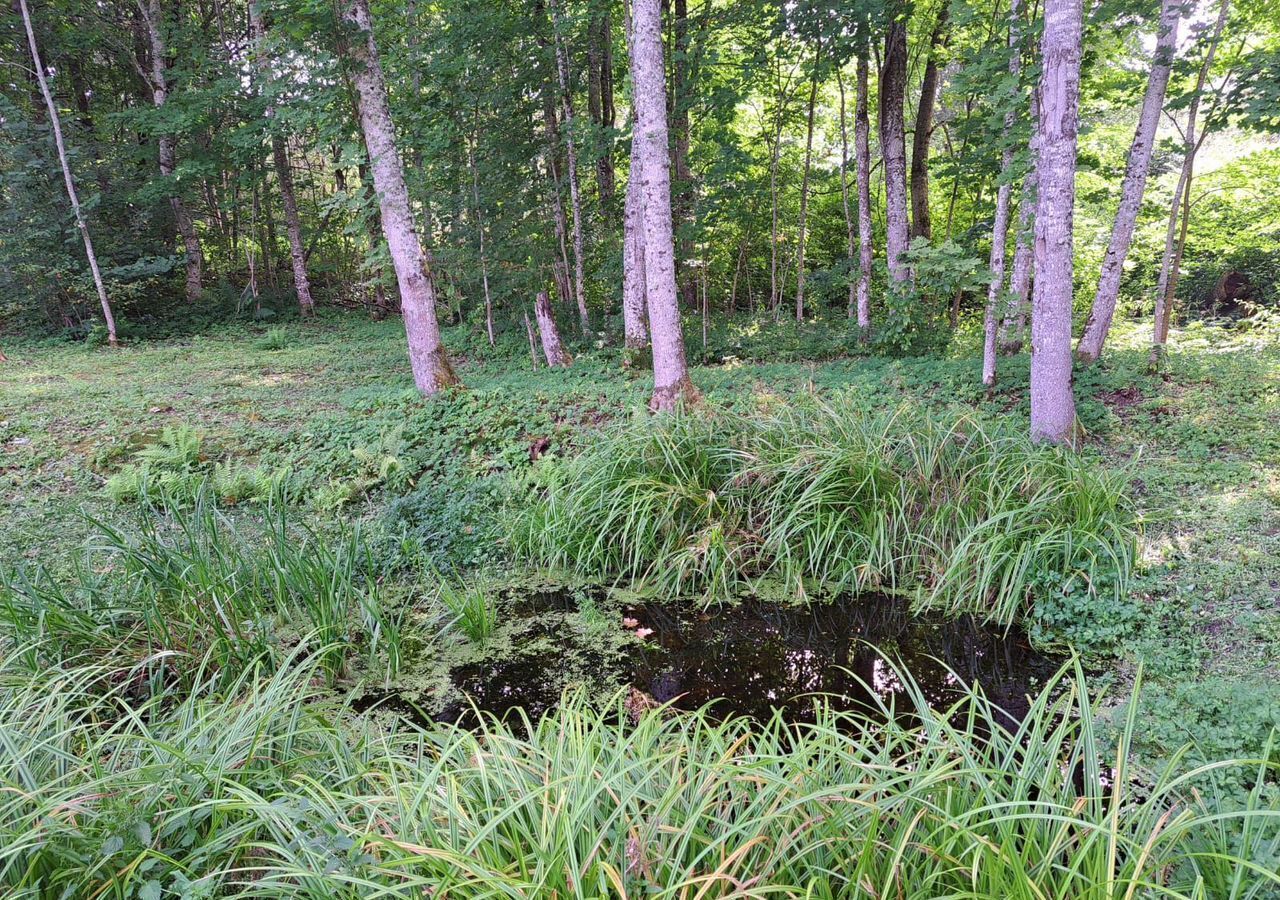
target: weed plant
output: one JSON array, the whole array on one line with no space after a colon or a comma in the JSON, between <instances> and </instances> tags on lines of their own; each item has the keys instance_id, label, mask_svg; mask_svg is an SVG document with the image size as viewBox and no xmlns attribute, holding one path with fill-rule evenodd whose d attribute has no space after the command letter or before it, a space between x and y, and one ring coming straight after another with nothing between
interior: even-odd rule
<instances>
[{"instance_id":1,"label":"weed plant","mask_svg":"<svg viewBox=\"0 0 1280 900\"><path fill-rule=\"evenodd\" d=\"M701 411L628 425L608 434L577 458L543 467L536 499L514 516L513 545L526 557L592 577L647 582L661 590L723 597L761 577L779 577L798 591L815 584L828 591L903 590L916 593L923 605L1010 622L1026 612L1033 585L1076 578L1122 597L1133 566L1138 522L1123 493L1123 476L1094 467L1088 458L1034 445L1004 429L969 417L944 422L912 410L866 415L846 399L825 403L811 400L767 415Z\"/></svg>"}]
</instances>

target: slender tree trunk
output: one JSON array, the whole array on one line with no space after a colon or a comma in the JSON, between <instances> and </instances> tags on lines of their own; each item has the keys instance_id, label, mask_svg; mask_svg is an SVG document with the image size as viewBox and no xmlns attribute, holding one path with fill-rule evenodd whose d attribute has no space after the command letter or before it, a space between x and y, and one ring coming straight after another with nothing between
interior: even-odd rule
<instances>
[{"instance_id":1,"label":"slender tree trunk","mask_svg":"<svg viewBox=\"0 0 1280 900\"><path fill-rule=\"evenodd\" d=\"M535 312L542 344L548 368L569 367L572 362L572 357L563 347L554 318L549 296L546 291L540 291L537 295L535 303Z\"/></svg>"},{"instance_id":2,"label":"slender tree trunk","mask_svg":"<svg viewBox=\"0 0 1280 900\"><path fill-rule=\"evenodd\" d=\"M480 263L485 306L486 333L491 347L495 345L493 310L488 275L484 218L480 199L478 169L475 156L475 146L479 131L478 112L477 108L477 119L472 138L468 143L468 161L471 174L471 183L476 229L478 234Z\"/></svg>"},{"instance_id":3,"label":"slender tree trunk","mask_svg":"<svg viewBox=\"0 0 1280 900\"><path fill-rule=\"evenodd\" d=\"M870 200L870 162L868 98L869 64L865 54L858 57L855 111L855 159L858 207L859 273L856 289L857 323L865 339L869 333L871 325L870 314L870 290L873 260L871 207Z\"/></svg>"},{"instance_id":4,"label":"slender tree trunk","mask_svg":"<svg viewBox=\"0 0 1280 900\"><path fill-rule=\"evenodd\" d=\"M999 301L1004 291L1005 262L1012 187L1011 178L1014 161L1013 147L1008 144L1009 135L1015 121L1015 112L1011 109L1005 115L1003 126L1003 138L1006 144L1002 154L1001 174L997 194L989 265L991 276L984 318L983 384L989 388L994 386L996 378L997 320L999 313ZM1020 30L1019 0L1011 0L1008 44L1010 52L1009 71L1013 81L1017 82L1021 67L1019 54Z\"/></svg>"},{"instance_id":5,"label":"slender tree trunk","mask_svg":"<svg viewBox=\"0 0 1280 900\"><path fill-rule=\"evenodd\" d=\"M558 257L553 267L556 275L557 294L562 302L569 302L574 295L572 281L569 275L568 235L569 231L568 220L564 207L561 188L561 171L558 158L560 139L554 99L549 89L544 93L543 114L547 137L547 167L552 187L553 216L558 252Z\"/></svg>"},{"instance_id":6,"label":"slender tree trunk","mask_svg":"<svg viewBox=\"0 0 1280 900\"><path fill-rule=\"evenodd\" d=\"M929 183L928 160L939 81L938 55L943 46L949 15L949 6L943 3L930 42L929 54L922 80L921 91L914 129L910 170L910 185L912 216L910 230L910 237L932 238L932 232L929 203Z\"/></svg>"},{"instance_id":7,"label":"slender tree trunk","mask_svg":"<svg viewBox=\"0 0 1280 900\"><path fill-rule=\"evenodd\" d=\"M653 352L655 387L649 406L653 411L674 409L682 400L695 403L699 396L689 377L682 332L676 286L665 95L660 0L634 0L631 51L637 125L633 153L639 154L642 183L646 295Z\"/></svg>"},{"instance_id":8,"label":"slender tree trunk","mask_svg":"<svg viewBox=\"0 0 1280 900\"><path fill-rule=\"evenodd\" d=\"M1077 346L1077 357L1086 362L1096 361L1101 354L1114 314L1123 269L1140 210L1151 160L1153 146L1176 48L1179 21L1185 0L1162 0L1157 42L1144 98L1128 158L1121 197L1107 251L1102 264L1098 287L1084 332Z\"/></svg>"},{"instance_id":9,"label":"slender tree trunk","mask_svg":"<svg viewBox=\"0 0 1280 900\"><path fill-rule=\"evenodd\" d=\"M1020 202L1018 230L1008 301L998 340L999 352L1006 355L1016 354L1022 350L1026 328L1026 319L1030 304L1030 294L1034 268L1034 220L1038 193L1036 168L1034 164L1038 151L1038 123L1039 119L1038 88L1032 88L1030 100L1030 117L1033 124L1030 147L1033 165L1024 177Z\"/></svg>"},{"instance_id":10,"label":"slender tree trunk","mask_svg":"<svg viewBox=\"0 0 1280 900\"><path fill-rule=\"evenodd\" d=\"M879 125L882 157L885 176L887 254L891 280L898 283L908 280L911 274L903 258L909 247L909 235L907 205L907 174L903 112L907 75L907 38L905 21L899 15L888 27L879 87Z\"/></svg>"},{"instance_id":11,"label":"slender tree trunk","mask_svg":"<svg viewBox=\"0 0 1280 900\"><path fill-rule=\"evenodd\" d=\"M553 25L555 58L561 93L561 103L571 200L574 261L574 293L582 332L586 335L590 330L589 314L585 296L585 253L583 227L583 209L577 163L575 128L568 55L562 35L558 3L552 0L551 7Z\"/></svg>"},{"instance_id":12,"label":"slender tree trunk","mask_svg":"<svg viewBox=\"0 0 1280 900\"><path fill-rule=\"evenodd\" d=\"M689 75L690 45L687 0L672 0L674 41L672 68L671 108L673 137L671 145L672 163L674 171L674 223L676 230L680 234L677 260L678 286L684 305L692 310L697 307L697 273L691 265L693 254L693 242L686 229L693 219L693 180L689 163L690 143L690 98L692 82Z\"/></svg>"},{"instance_id":13,"label":"slender tree trunk","mask_svg":"<svg viewBox=\"0 0 1280 900\"><path fill-rule=\"evenodd\" d=\"M835 71L840 101L839 112L839 120L841 139L841 155L839 169L842 205L847 234L847 261L851 268L856 252L856 229L850 203L848 170L849 156L846 93L841 68L837 64ZM856 282L851 278L849 282L848 299L848 318L852 320L856 315Z\"/></svg>"},{"instance_id":14,"label":"slender tree trunk","mask_svg":"<svg viewBox=\"0 0 1280 900\"><path fill-rule=\"evenodd\" d=\"M1082 0L1052 0L1046 5L1043 37L1038 160L1038 203L1035 227L1036 279L1032 310L1031 413L1031 437L1039 442L1068 443L1074 439L1076 422L1072 382L1073 218L1082 28Z\"/></svg>"},{"instance_id":15,"label":"slender tree trunk","mask_svg":"<svg viewBox=\"0 0 1280 900\"><path fill-rule=\"evenodd\" d=\"M630 357L647 347L649 342L646 295L643 205L643 175L638 168L643 161L640 153L632 152L632 166L626 190L624 218L623 297L624 345Z\"/></svg>"},{"instance_id":16,"label":"slender tree trunk","mask_svg":"<svg viewBox=\"0 0 1280 900\"><path fill-rule=\"evenodd\" d=\"M161 0L146 0L146 4L139 3L138 8L143 14L150 47L150 84L153 102L158 109L166 104L169 91L166 56L167 52L162 30ZM186 295L189 302L198 301L202 293L203 253L194 223L184 203L175 190L170 199L178 232L183 242L186 255ZM162 176L172 180L177 167L176 150L176 135L167 132L159 137L159 165Z\"/></svg>"},{"instance_id":17,"label":"slender tree trunk","mask_svg":"<svg viewBox=\"0 0 1280 900\"><path fill-rule=\"evenodd\" d=\"M361 160L357 166L366 208L362 218L371 250L377 249L386 244L377 197L368 163ZM380 263L369 267L367 277L374 304L372 313L375 320L383 320L393 312L398 312L402 307L398 294L394 298L388 297L383 268Z\"/></svg>"},{"instance_id":18,"label":"slender tree trunk","mask_svg":"<svg viewBox=\"0 0 1280 900\"><path fill-rule=\"evenodd\" d=\"M107 331L109 345L116 348L118 341L115 320L98 264L87 223L80 205L64 141L59 114L47 82L26 0L18 0L35 74L54 135L56 148L68 198L82 239L91 273L102 310ZM5 359L0 352L0 360Z\"/></svg>"},{"instance_id":19,"label":"slender tree trunk","mask_svg":"<svg viewBox=\"0 0 1280 900\"><path fill-rule=\"evenodd\" d=\"M301 314L306 317L313 314L315 305L311 292L291 164L284 135L278 132L274 103L268 101L266 114L271 132L270 138L273 161L282 197L295 287ZM269 94L271 89L269 64L265 55L266 31L259 7L259 0L249 0L250 22L254 40L256 61L261 77L263 92Z\"/></svg>"},{"instance_id":20,"label":"slender tree trunk","mask_svg":"<svg viewBox=\"0 0 1280 900\"><path fill-rule=\"evenodd\" d=\"M1184 133L1184 155L1178 183L1174 193L1166 235L1166 241L1157 289L1150 363L1153 370L1160 366L1166 348L1177 279L1175 269L1180 262L1181 248L1175 238L1179 218L1178 211L1181 203L1183 211L1183 242L1185 242L1186 216L1190 209L1189 196L1195 157L1201 140L1196 135L1198 112L1204 89L1229 12L1229 0L1222 0L1213 33L1198 74L1196 84L1187 113L1187 123Z\"/></svg>"},{"instance_id":21,"label":"slender tree trunk","mask_svg":"<svg viewBox=\"0 0 1280 900\"><path fill-rule=\"evenodd\" d=\"M389 106L385 81L374 38L368 0L343 0L343 19L358 30L357 40L347 48L353 65L352 79L358 93L360 120L380 204L382 225L398 281L409 348L410 360L416 384L424 394L433 395L446 386L458 383L441 340L436 311L436 298L427 258L415 228Z\"/></svg>"},{"instance_id":22,"label":"slender tree trunk","mask_svg":"<svg viewBox=\"0 0 1280 900\"><path fill-rule=\"evenodd\" d=\"M614 200L616 181L613 160L613 141L611 131L614 125L612 86L612 24L609 12L607 8L593 13L589 28L588 61L588 103L591 119L599 139L598 157L596 162L597 184L601 214L608 220Z\"/></svg>"},{"instance_id":23,"label":"slender tree trunk","mask_svg":"<svg viewBox=\"0 0 1280 900\"><path fill-rule=\"evenodd\" d=\"M529 344L530 352L531 356L532 370L536 372L540 367L537 353L533 326L530 320L527 311L523 315L526 333Z\"/></svg>"},{"instance_id":24,"label":"slender tree trunk","mask_svg":"<svg viewBox=\"0 0 1280 900\"><path fill-rule=\"evenodd\" d=\"M806 141L802 178L798 227L796 317L798 323L803 323L805 310L804 296L806 271L805 266L809 193L815 113L821 58L821 47L820 42L815 49L814 63L808 107Z\"/></svg>"}]
</instances>

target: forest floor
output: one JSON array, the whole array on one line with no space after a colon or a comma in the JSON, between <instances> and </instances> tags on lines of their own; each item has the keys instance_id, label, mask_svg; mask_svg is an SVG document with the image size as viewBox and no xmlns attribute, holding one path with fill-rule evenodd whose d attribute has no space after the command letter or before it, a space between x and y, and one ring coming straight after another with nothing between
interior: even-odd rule
<instances>
[{"instance_id":1,"label":"forest floor","mask_svg":"<svg viewBox=\"0 0 1280 900\"><path fill-rule=\"evenodd\" d=\"M341 517L384 523L401 496L425 495L429 510L410 520L426 534L453 535L452 563L462 566L495 560L497 530L466 505L489 475L524 472L539 455L573 453L598 427L641 410L649 387L645 372L625 373L613 351L588 349L570 370L531 372L527 351L516 342L495 352L455 329L445 337L459 352L466 392L444 402L424 402L411 387L400 324L326 315L315 322L289 324L270 341L256 325L126 346L116 351L62 343L5 345L9 361L0 365L0 557L7 566L34 560L67 565L92 531L84 512L109 518L126 514L104 491L105 480L170 425L192 426L201 434L202 458L284 470L318 528ZM1144 522L1140 573L1133 585L1138 608L1082 608L1075 642L1094 667L1115 673L1113 696L1125 696L1141 662L1147 683L1137 749L1159 756L1192 739L1205 757L1248 756L1280 722L1280 341L1271 329L1235 330L1202 325L1177 332L1164 375L1147 374L1143 331L1122 330L1102 364L1079 376L1077 387L1087 447L1101 465L1123 469ZM1009 359L998 391L987 396L972 347L960 346L947 359L848 358L817 362L749 361L769 345L744 328L717 364L697 366L692 376L713 404L768 406L798 392L851 392L870 409L910 404L995 418L1026 417L1027 358Z\"/></svg>"}]
</instances>

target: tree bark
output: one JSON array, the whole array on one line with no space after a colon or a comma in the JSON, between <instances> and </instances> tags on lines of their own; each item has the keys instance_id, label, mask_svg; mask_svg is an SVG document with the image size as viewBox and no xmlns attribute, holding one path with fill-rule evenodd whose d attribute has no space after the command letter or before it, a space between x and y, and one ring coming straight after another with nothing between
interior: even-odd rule
<instances>
[{"instance_id":1,"label":"tree bark","mask_svg":"<svg viewBox=\"0 0 1280 900\"><path fill-rule=\"evenodd\" d=\"M1034 220L1038 193L1035 160L1037 156L1039 110L1037 89L1032 89L1030 99L1030 117L1033 124L1030 147L1033 165L1024 177L1020 202L1018 230L1008 301L998 340L999 352L1007 356L1021 352L1025 336L1027 314L1030 303L1030 293L1034 269Z\"/></svg>"},{"instance_id":2,"label":"tree bark","mask_svg":"<svg viewBox=\"0 0 1280 900\"><path fill-rule=\"evenodd\" d=\"M910 169L910 188L912 215L910 229L910 238L921 237L931 240L932 234L929 201L929 183L928 160L939 81L938 54L944 43L949 14L949 6L943 3L930 42L929 55L922 78L921 92L915 122Z\"/></svg>"},{"instance_id":3,"label":"tree bark","mask_svg":"<svg viewBox=\"0 0 1280 900\"><path fill-rule=\"evenodd\" d=\"M903 113L907 76L907 42L906 25L900 14L888 26L885 41L885 53L881 70L879 89L879 128L886 194L886 246L891 280L897 284L908 280L910 276L904 257L909 247L909 234L907 204L907 175Z\"/></svg>"},{"instance_id":4,"label":"tree bark","mask_svg":"<svg viewBox=\"0 0 1280 900\"><path fill-rule=\"evenodd\" d=\"M489 284L488 273L484 217L480 199L478 168L476 162L475 147L479 130L478 111L477 107L476 122L471 139L468 143L468 161L471 177L472 198L474 206L474 214L479 245L479 257L485 306L486 334L491 347L495 345L493 307Z\"/></svg>"},{"instance_id":5,"label":"tree bark","mask_svg":"<svg viewBox=\"0 0 1280 900\"><path fill-rule=\"evenodd\" d=\"M797 288L795 304L797 322L802 323L804 319L805 305L804 301L808 206L816 103L821 59L821 47L820 42L815 49L807 118L806 142L802 178L798 227L797 254Z\"/></svg>"},{"instance_id":6,"label":"tree bark","mask_svg":"<svg viewBox=\"0 0 1280 900\"><path fill-rule=\"evenodd\" d=\"M1078 359L1092 363L1100 357L1114 315L1122 273L1140 210L1151 161L1153 146L1177 44L1178 27L1184 0L1162 0L1157 41L1152 65L1137 125L1129 153L1121 195L1107 251L1102 263L1098 287L1084 331L1076 350Z\"/></svg>"},{"instance_id":7,"label":"tree bark","mask_svg":"<svg viewBox=\"0 0 1280 900\"><path fill-rule=\"evenodd\" d=\"M585 249L583 229L583 210L577 164L576 141L574 133L574 117L568 55L562 35L559 8L556 0L551 0L555 60L561 94L561 103L571 200L573 249L574 253L574 295L583 334L590 333L589 314L585 296Z\"/></svg>"},{"instance_id":8,"label":"tree bark","mask_svg":"<svg viewBox=\"0 0 1280 900\"><path fill-rule=\"evenodd\" d=\"M989 388L994 386L996 378L997 331L998 303L1004 291L1005 260L1012 188L1011 178L1014 159L1013 148L1008 143L1009 134L1015 122L1014 110L1010 109L1005 116L1003 126L1003 138L1007 144L1002 154L1000 181L997 192L989 265L991 276L984 318L983 384ZM1019 51L1020 19L1019 0L1011 0L1008 44L1010 55L1008 68L1015 85L1021 70Z\"/></svg>"},{"instance_id":9,"label":"tree bark","mask_svg":"<svg viewBox=\"0 0 1280 900\"><path fill-rule=\"evenodd\" d=\"M596 164L598 193L601 213L607 221L611 213L616 187L616 177L614 168L612 129L615 123L612 81L612 23L608 7L593 13L589 27L588 62L588 103L591 119L599 137L598 158Z\"/></svg>"},{"instance_id":10,"label":"tree bark","mask_svg":"<svg viewBox=\"0 0 1280 900\"><path fill-rule=\"evenodd\" d=\"M846 92L841 69L837 64L835 71L840 101L839 110L839 122L841 138L841 153L839 169L843 215L845 219L847 236L847 262L851 269L856 253L856 227L850 203L848 171L849 165L849 142L848 138ZM848 297L848 318L852 320L856 315L856 287L855 280L851 278L849 282Z\"/></svg>"},{"instance_id":11,"label":"tree bark","mask_svg":"<svg viewBox=\"0 0 1280 900\"><path fill-rule=\"evenodd\" d=\"M358 93L361 126L380 203L382 226L396 273L402 303L411 365L416 385L425 395L433 395L445 387L458 382L442 343L437 319L435 290L431 280L428 259L415 228L388 100L385 81L373 33L368 0L344 0L342 18L358 30L358 38L347 49L353 63L352 79Z\"/></svg>"},{"instance_id":12,"label":"tree bark","mask_svg":"<svg viewBox=\"0 0 1280 900\"><path fill-rule=\"evenodd\" d=\"M169 92L167 77L166 47L161 26L161 0L146 0L146 4L139 2L138 9L143 15L150 51L150 70L149 79L153 103L159 109L166 104ZM186 296L189 302L199 301L202 293L203 253L194 223L186 206L176 191L169 197L178 232L183 241L186 257ZM176 135L166 132L159 137L159 165L162 176L172 179L176 170Z\"/></svg>"},{"instance_id":13,"label":"tree bark","mask_svg":"<svg viewBox=\"0 0 1280 900\"><path fill-rule=\"evenodd\" d=\"M1075 436L1076 422L1072 380L1072 355L1073 211L1075 190L1082 25L1082 0L1052 0L1046 5L1041 57L1042 65L1037 169L1039 190L1035 228L1035 263L1037 272L1032 311L1032 353L1030 383L1032 440L1069 444Z\"/></svg>"},{"instance_id":14,"label":"tree bark","mask_svg":"<svg viewBox=\"0 0 1280 900\"><path fill-rule=\"evenodd\" d=\"M546 291L541 291L536 295L535 310L541 341L548 368L569 367L572 362L572 357L563 347L554 318L549 296Z\"/></svg>"},{"instance_id":15,"label":"tree bark","mask_svg":"<svg viewBox=\"0 0 1280 900\"><path fill-rule=\"evenodd\" d=\"M633 152L639 156L642 183L645 278L650 331L653 349L655 389L649 404L653 411L674 409L680 402L695 403L699 396L689 377L682 332L676 285L662 40L661 31L660 0L634 0L631 55L637 124Z\"/></svg>"},{"instance_id":16,"label":"tree bark","mask_svg":"<svg viewBox=\"0 0 1280 900\"><path fill-rule=\"evenodd\" d=\"M627 184L624 215L623 297L624 347L633 354L643 350L650 343L646 319L647 315L643 218L643 174L637 169L642 162L640 154L632 152L632 167Z\"/></svg>"},{"instance_id":17,"label":"tree bark","mask_svg":"<svg viewBox=\"0 0 1280 900\"><path fill-rule=\"evenodd\" d=\"M864 53L858 57L855 111L855 161L858 204L859 275L856 287L857 323L864 337L870 332L870 290L873 260L871 207L870 200L870 162L868 98L869 63Z\"/></svg>"},{"instance_id":18,"label":"tree bark","mask_svg":"<svg viewBox=\"0 0 1280 900\"><path fill-rule=\"evenodd\" d=\"M527 312L523 314L526 333L529 344L531 358L532 370L536 372L540 367L538 359L534 334L534 330Z\"/></svg>"},{"instance_id":19,"label":"tree bark","mask_svg":"<svg viewBox=\"0 0 1280 900\"><path fill-rule=\"evenodd\" d=\"M315 306L310 287L298 208L291 165L284 136L278 132L274 103L269 100L266 110L274 165L282 197L295 287L302 316L313 315ZM259 6L260 0L249 0L250 24L256 50L256 63L261 76L264 94L270 91L270 69L265 54L266 31Z\"/></svg>"},{"instance_id":20,"label":"tree bark","mask_svg":"<svg viewBox=\"0 0 1280 900\"><path fill-rule=\"evenodd\" d=\"M59 114L47 82L26 0L18 0L31 56L33 67L48 115L69 201L82 239L91 273L102 310L108 338L108 344L112 347L118 346L117 331L113 313L98 264L87 223L80 204L64 141ZM0 352L0 361L5 358Z\"/></svg>"},{"instance_id":21,"label":"tree bark","mask_svg":"<svg viewBox=\"0 0 1280 900\"><path fill-rule=\"evenodd\" d=\"M1185 243L1186 217L1190 210L1189 195L1195 158L1200 142L1196 136L1198 112L1204 89L1229 11L1229 0L1222 0L1215 25L1205 57L1201 65L1187 114L1187 123L1184 133L1184 156L1177 186L1174 193L1166 235L1166 241L1157 289L1150 365L1154 370L1161 364L1167 343L1177 279L1176 271L1180 264L1182 246L1176 239L1179 205L1182 205L1182 243Z\"/></svg>"}]
</instances>

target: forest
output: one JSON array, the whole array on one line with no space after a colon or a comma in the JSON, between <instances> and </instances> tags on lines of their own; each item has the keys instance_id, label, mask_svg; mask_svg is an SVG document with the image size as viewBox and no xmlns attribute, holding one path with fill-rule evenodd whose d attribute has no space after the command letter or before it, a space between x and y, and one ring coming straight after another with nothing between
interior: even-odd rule
<instances>
[{"instance_id":1,"label":"forest","mask_svg":"<svg viewBox=\"0 0 1280 900\"><path fill-rule=\"evenodd\" d=\"M1270 0L667 0L7 0L0 9L0 896L26 900L708 897L1276 900L1280 897L1280 7Z\"/></svg>"}]
</instances>

